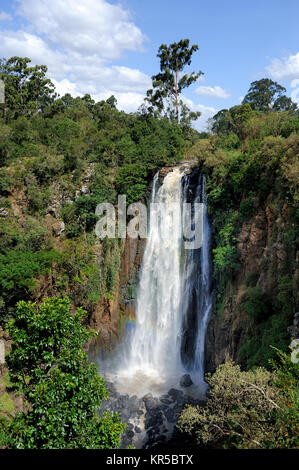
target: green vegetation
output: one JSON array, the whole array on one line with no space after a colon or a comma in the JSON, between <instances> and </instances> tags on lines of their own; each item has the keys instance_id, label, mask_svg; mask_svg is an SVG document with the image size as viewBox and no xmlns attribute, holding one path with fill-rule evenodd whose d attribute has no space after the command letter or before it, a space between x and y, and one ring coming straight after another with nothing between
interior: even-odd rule
<instances>
[{"instance_id":1,"label":"green vegetation","mask_svg":"<svg viewBox=\"0 0 299 470\"><path fill-rule=\"evenodd\" d=\"M65 298L47 298L38 308L35 303L19 301L14 319L8 323L8 330L13 342L12 349L7 358L11 385L10 389L23 394L26 410L15 414L11 420L2 420L0 431L0 444L10 448L36 448L40 449L67 448L118 448L121 435L125 428L117 414L111 415L106 411L100 419L97 414L102 400L108 397L104 381L98 374L95 364L89 363L87 355L82 349L83 342L87 341L90 335L82 324L84 311L79 308L73 316L70 311L70 301Z\"/></svg>"},{"instance_id":2,"label":"green vegetation","mask_svg":"<svg viewBox=\"0 0 299 470\"><path fill-rule=\"evenodd\" d=\"M262 79L251 83L250 89L244 98L242 103L244 104L248 103L253 110L267 112L272 108L276 111L295 111L297 108L296 104L292 102L292 100L281 93L287 92L285 88L270 79Z\"/></svg>"},{"instance_id":3,"label":"green vegetation","mask_svg":"<svg viewBox=\"0 0 299 470\"><path fill-rule=\"evenodd\" d=\"M277 101L283 97L284 88L267 78L251 84L249 91L241 105L222 110L215 115L211 123L212 133L199 140L187 153L192 157L197 157L202 170L207 176L207 187L209 210L213 223L214 243L213 250L214 272L217 281L216 306L219 316L223 315L225 302L230 302L237 293L239 287L250 279L246 292L237 308L248 318L243 328L247 330L247 342L241 347L239 359L246 366L262 365L268 368L268 359L273 357L273 351L269 346L276 346L287 353L289 341L286 327L292 323L292 318L298 307L298 293L296 273L296 240L298 236L298 182L299 178L298 155L298 145L299 114L295 104L286 107L278 106ZM259 259L255 259L248 272L243 263L250 258L250 247L257 246L249 239L253 223L259 224L264 235L263 246L267 245L267 249ZM281 261L276 261L274 254L278 248ZM267 282L263 281L263 276L267 277ZM266 213L271 218L268 222Z\"/></svg>"},{"instance_id":4,"label":"green vegetation","mask_svg":"<svg viewBox=\"0 0 299 470\"><path fill-rule=\"evenodd\" d=\"M298 448L299 400L298 382L299 376L299 366L291 362L289 356L278 351L278 359L272 363L272 372L260 367L243 373L238 365L228 362L219 366L214 374L207 377L207 381L211 387L206 406L202 407L187 406L180 415L178 426L180 430L189 434L202 447L217 447L247 449Z\"/></svg>"},{"instance_id":5,"label":"green vegetation","mask_svg":"<svg viewBox=\"0 0 299 470\"><path fill-rule=\"evenodd\" d=\"M33 114L37 110L42 109L49 105L57 95L55 93L55 88L51 80L46 77L47 68L45 65L29 66L31 61L28 57L22 58L14 56L7 60L3 59L0 60L0 78L5 81L6 108L6 114L7 120L20 116ZM24 124L22 131L25 135L28 128L25 118L19 122Z\"/></svg>"},{"instance_id":6,"label":"green vegetation","mask_svg":"<svg viewBox=\"0 0 299 470\"><path fill-rule=\"evenodd\" d=\"M102 295L113 295L121 248L118 243L99 243L94 232L97 219L95 208L101 202L117 203L117 194L126 194L128 204L143 199L153 175L160 167L174 163L182 158L185 150L193 144L197 133L165 118L158 118L140 113L128 114L118 111L115 97L97 103L88 95L78 99L67 95L57 98L53 85L46 76L47 68L43 66L30 67L30 59L13 57L0 63L0 76L6 83L6 106L0 119L0 207L6 210L5 217L1 217L0 234L1 238L0 255L0 325L13 314L16 302L20 300L33 300L39 296L42 283L48 282L47 291L52 295L68 293L75 305L84 307L90 313ZM60 231L59 226L63 221L65 227Z\"/></svg>"}]
</instances>

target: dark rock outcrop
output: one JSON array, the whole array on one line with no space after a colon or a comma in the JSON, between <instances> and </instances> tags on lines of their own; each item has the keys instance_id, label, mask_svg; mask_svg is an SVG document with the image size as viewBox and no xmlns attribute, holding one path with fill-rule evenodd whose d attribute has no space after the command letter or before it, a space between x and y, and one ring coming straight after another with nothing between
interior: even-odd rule
<instances>
[{"instance_id":1,"label":"dark rock outcrop","mask_svg":"<svg viewBox=\"0 0 299 470\"><path fill-rule=\"evenodd\" d=\"M109 398L102 405L99 413L100 417L104 411L109 410L113 413L118 412L123 421L127 423L128 426L122 438L121 448L125 448L129 445L133 445L137 448L144 448L149 449L155 446L171 439L176 431L175 426L179 415L186 404L199 405L204 406L204 401L196 400L185 394L180 390L172 389L166 394L159 397L154 397L151 393L147 394L141 398L118 393L112 382L106 381L106 384L109 391Z\"/></svg>"},{"instance_id":2,"label":"dark rock outcrop","mask_svg":"<svg viewBox=\"0 0 299 470\"><path fill-rule=\"evenodd\" d=\"M193 383L193 382L189 374L185 374L181 377L180 382L180 386L183 387L188 387L192 385Z\"/></svg>"}]
</instances>

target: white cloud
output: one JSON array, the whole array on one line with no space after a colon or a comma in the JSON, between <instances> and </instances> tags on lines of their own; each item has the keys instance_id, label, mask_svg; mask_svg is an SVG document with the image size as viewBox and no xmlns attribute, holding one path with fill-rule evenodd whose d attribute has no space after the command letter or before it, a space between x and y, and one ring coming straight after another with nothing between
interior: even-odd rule
<instances>
[{"instance_id":1,"label":"white cloud","mask_svg":"<svg viewBox=\"0 0 299 470\"><path fill-rule=\"evenodd\" d=\"M0 40L2 51L2 55L7 58L11 56L19 56L24 57L26 56L31 58L33 63L43 64L47 65L52 76L64 76L67 70L65 66L67 59L66 54L51 49L43 39L33 34L22 31L0 31Z\"/></svg>"},{"instance_id":2,"label":"white cloud","mask_svg":"<svg viewBox=\"0 0 299 470\"><path fill-rule=\"evenodd\" d=\"M115 95L117 99L117 108L121 110L124 110L128 112L135 112L139 107L142 103L144 99L144 95L142 94L135 93L131 92L126 92L128 93L116 93ZM111 96L111 92L109 96Z\"/></svg>"},{"instance_id":3,"label":"white cloud","mask_svg":"<svg viewBox=\"0 0 299 470\"><path fill-rule=\"evenodd\" d=\"M291 98L293 102L299 103L299 79L294 79L296 80L292 80L291 85L292 88L295 88L295 90L293 90L291 94Z\"/></svg>"},{"instance_id":4,"label":"white cloud","mask_svg":"<svg viewBox=\"0 0 299 470\"><path fill-rule=\"evenodd\" d=\"M204 86L200 86L194 91L200 96L218 98L227 98L230 96L224 89L219 86L212 87Z\"/></svg>"},{"instance_id":5,"label":"white cloud","mask_svg":"<svg viewBox=\"0 0 299 470\"><path fill-rule=\"evenodd\" d=\"M299 78L299 51L295 55L291 55L281 60L276 58L272 60L270 66L266 67L266 69L274 79L279 80L293 80Z\"/></svg>"},{"instance_id":6,"label":"white cloud","mask_svg":"<svg viewBox=\"0 0 299 470\"><path fill-rule=\"evenodd\" d=\"M192 100L185 97L183 97L183 100L192 111L197 111L201 112L201 115L199 119L194 122L193 127L197 130L201 132L207 130L208 122L208 120L216 114L218 110L216 108L209 106L205 106L201 104L195 104Z\"/></svg>"},{"instance_id":7,"label":"white cloud","mask_svg":"<svg viewBox=\"0 0 299 470\"><path fill-rule=\"evenodd\" d=\"M29 21L36 33L44 35L51 41L57 44L62 48L87 56L96 55L105 59L114 59L120 57L124 50L139 50L145 37L137 26L131 21L129 12L125 10L119 5L113 5L104 0L50 0L18 0L19 6L19 13Z\"/></svg>"},{"instance_id":8,"label":"white cloud","mask_svg":"<svg viewBox=\"0 0 299 470\"><path fill-rule=\"evenodd\" d=\"M0 13L0 21L10 21L12 19L11 15L10 15L7 13L3 11L1 12Z\"/></svg>"},{"instance_id":9,"label":"white cloud","mask_svg":"<svg viewBox=\"0 0 299 470\"><path fill-rule=\"evenodd\" d=\"M141 51L145 37L141 31L133 22L129 13L120 5L112 4L105 0L40 0L18 0L18 14L29 23L20 31L0 30L1 55L7 58L14 55L31 57L33 64L46 64L48 68L48 75L53 81L60 95L70 93L74 96L81 96L88 92L95 99L104 99L113 94L117 97L120 109L124 109L130 112L136 109L141 103L145 92L151 85L150 77L137 69L111 64L112 61L120 57L126 50Z\"/></svg>"},{"instance_id":10,"label":"white cloud","mask_svg":"<svg viewBox=\"0 0 299 470\"><path fill-rule=\"evenodd\" d=\"M57 79L52 79L53 84L54 83L57 93L61 96L62 96L68 93L72 95L73 96L83 96L83 95L78 89L76 84L71 82L67 79L64 79L60 81L55 80Z\"/></svg>"}]
</instances>

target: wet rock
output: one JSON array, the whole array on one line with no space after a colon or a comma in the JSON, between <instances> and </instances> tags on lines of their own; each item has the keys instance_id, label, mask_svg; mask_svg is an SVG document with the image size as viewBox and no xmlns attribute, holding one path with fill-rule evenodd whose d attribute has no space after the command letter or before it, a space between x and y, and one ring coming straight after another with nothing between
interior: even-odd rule
<instances>
[{"instance_id":1,"label":"wet rock","mask_svg":"<svg viewBox=\"0 0 299 470\"><path fill-rule=\"evenodd\" d=\"M148 394L143 397L143 400L145 404L146 410L149 411L154 409L157 408L158 404L158 400L151 395L153 394Z\"/></svg>"},{"instance_id":2,"label":"wet rock","mask_svg":"<svg viewBox=\"0 0 299 470\"><path fill-rule=\"evenodd\" d=\"M152 409L146 414L145 423L145 429L149 429L151 427L156 428L163 424L163 415L160 409L158 408L154 408L156 409Z\"/></svg>"},{"instance_id":3,"label":"wet rock","mask_svg":"<svg viewBox=\"0 0 299 470\"><path fill-rule=\"evenodd\" d=\"M142 398L144 402L148 400L149 399L153 398L153 397L152 393L147 393L149 394L144 395Z\"/></svg>"},{"instance_id":4,"label":"wet rock","mask_svg":"<svg viewBox=\"0 0 299 470\"><path fill-rule=\"evenodd\" d=\"M118 412L121 418L128 426L122 438L121 444L120 448L126 448L131 445L148 449L152 448L159 444L165 443L168 439L172 437L175 430L174 426L177 421L178 417L186 403L198 404L198 401L189 397L181 391L173 388L166 394L159 397L154 397L151 392L141 398L126 394L122 395L117 392L113 383L109 381L105 382L110 393L108 400L104 401L99 412L100 417L106 409L113 413Z\"/></svg>"},{"instance_id":5,"label":"wet rock","mask_svg":"<svg viewBox=\"0 0 299 470\"><path fill-rule=\"evenodd\" d=\"M180 382L180 386L184 387L188 387L192 385L193 383L193 382L189 374L185 374L181 377Z\"/></svg>"},{"instance_id":6,"label":"wet rock","mask_svg":"<svg viewBox=\"0 0 299 470\"><path fill-rule=\"evenodd\" d=\"M172 399L174 401L182 401L184 395L182 391L173 388L169 390L168 394Z\"/></svg>"},{"instance_id":7,"label":"wet rock","mask_svg":"<svg viewBox=\"0 0 299 470\"><path fill-rule=\"evenodd\" d=\"M165 394L163 395L159 398L161 403L165 404L167 405L172 403L172 399L169 397L170 396Z\"/></svg>"},{"instance_id":8,"label":"wet rock","mask_svg":"<svg viewBox=\"0 0 299 470\"><path fill-rule=\"evenodd\" d=\"M177 414L174 408L170 408L170 407L165 410L164 414L166 418L169 423L175 423L175 422L177 418L176 414Z\"/></svg>"}]
</instances>

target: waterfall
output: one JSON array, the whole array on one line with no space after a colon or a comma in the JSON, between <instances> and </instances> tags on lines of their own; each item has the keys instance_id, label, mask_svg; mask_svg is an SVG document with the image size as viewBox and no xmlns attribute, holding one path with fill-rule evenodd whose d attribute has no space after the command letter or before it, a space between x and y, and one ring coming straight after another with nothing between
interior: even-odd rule
<instances>
[{"instance_id":1,"label":"waterfall","mask_svg":"<svg viewBox=\"0 0 299 470\"><path fill-rule=\"evenodd\" d=\"M210 268L210 239L211 231L208 218L206 194L205 189L205 177L198 172L195 171L192 176L186 176L183 181L184 201L201 203L203 208L202 217L202 244L199 249L187 250L185 253L185 260L183 272L183 288L181 298L182 336L181 347L181 359L185 367L192 375L193 380L198 383L203 382L204 370L204 354L205 336L207 324L211 310L213 297L212 292L212 282Z\"/></svg>"},{"instance_id":2,"label":"waterfall","mask_svg":"<svg viewBox=\"0 0 299 470\"><path fill-rule=\"evenodd\" d=\"M137 297L136 322L125 341L125 350L121 353L119 373L127 377L140 376L143 385L148 377L155 382L178 384L179 378L185 371L189 372L194 383L203 385L204 361L204 344L206 327L212 303L209 254L210 240L210 229L207 213L204 177L195 170L188 176L179 168L175 168L161 181L158 173L154 178L151 197L149 231L141 268ZM183 234L184 217L183 202L201 203L203 208L202 215L203 231L201 248L185 250Z\"/></svg>"},{"instance_id":3,"label":"waterfall","mask_svg":"<svg viewBox=\"0 0 299 470\"><path fill-rule=\"evenodd\" d=\"M162 185L158 188L158 174L154 179L151 202L149 234L144 254L137 298L136 317L136 327L129 342L129 354L127 360L127 370L140 371L144 374L163 376L176 372L180 363L180 334L181 320L180 316L181 268L182 215L180 210L181 202L181 185L182 173L177 169L173 169L165 178Z\"/></svg>"}]
</instances>

